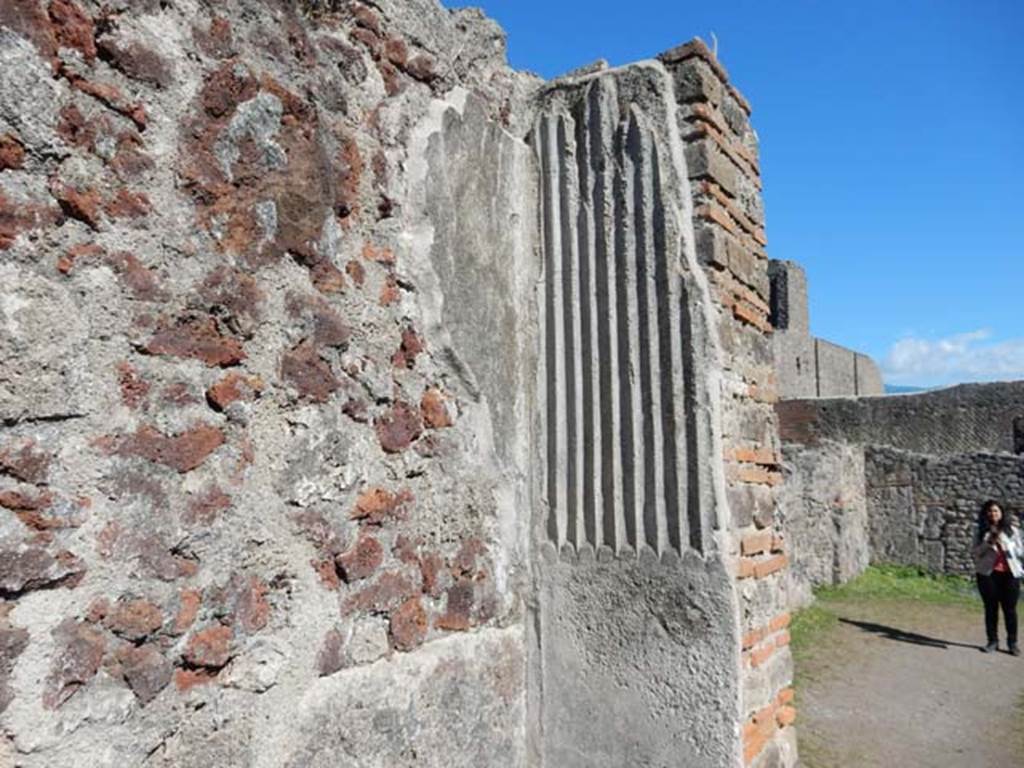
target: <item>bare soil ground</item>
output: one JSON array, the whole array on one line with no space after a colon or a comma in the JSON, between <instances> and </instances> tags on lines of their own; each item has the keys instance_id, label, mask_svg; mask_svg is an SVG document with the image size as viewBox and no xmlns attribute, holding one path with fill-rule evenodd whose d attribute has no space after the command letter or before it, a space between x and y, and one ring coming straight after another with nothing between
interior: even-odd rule
<instances>
[{"instance_id":1,"label":"bare soil ground","mask_svg":"<svg viewBox=\"0 0 1024 768\"><path fill-rule=\"evenodd\" d=\"M1024 658L1006 654L1004 638L1001 633L1002 652L987 655L979 651L985 640L981 606L937 605L904 601L857 601L830 601L827 608L840 617L839 623L820 635L797 659L800 752L802 768L1019 768L1024 765Z\"/></svg>"}]
</instances>

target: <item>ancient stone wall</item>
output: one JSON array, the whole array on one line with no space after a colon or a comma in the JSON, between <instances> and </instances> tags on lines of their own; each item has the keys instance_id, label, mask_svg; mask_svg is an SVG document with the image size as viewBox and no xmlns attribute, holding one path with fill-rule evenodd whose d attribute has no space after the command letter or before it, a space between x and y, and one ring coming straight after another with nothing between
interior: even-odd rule
<instances>
[{"instance_id":1,"label":"ancient stone wall","mask_svg":"<svg viewBox=\"0 0 1024 768\"><path fill-rule=\"evenodd\" d=\"M966 384L929 392L878 398L844 398L782 402L778 406L783 441L809 443L825 439L843 440L862 444L885 445L909 451L939 455L978 452L1018 452L1024 413L1024 381L985 384Z\"/></svg>"},{"instance_id":2,"label":"ancient stone wall","mask_svg":"<svg viewBox=\"0 0 1024 768\"><path fill-rule=\"evenodd\" d=\"M932 571L968 575L975 571L971 552L981 505L990 498L999 501L1005 513L1020 517L1024 512L1024 458L1002 454L978 453L936 457L871 446L865 452L864 462L872 557L874 561L927 567Z\"/></svg>"},{"instance_id":3,"label":"ancient stone wall","mask_svg":"<svg viewBox=\"0 0 1024 768\"><path fill-rule=\"evenodd\" d=\"M475 11L446 12L434 1L358 3L17 1L0 3L0 440L0 765L316 766L355 756L364 765L521 765L525 762L525 600L529 581L525 498L531 365L533 228L509 226L533 216L531 156L514 121L531 80L507 69L501 31ZM474 216L482 199L500 207L502 217Z\"/></svg>"},{"instance_id":4,"label":"ancient stone wall","mask_svg":"<svg viewBox=\"0 0 1024 768\"><path fill-rule=\"evenodd\" d=\"M885 391L880 370L870 357L810 334L806 273L800 265L792 261L772 260L769 265L771 285L771 321L774 328L773 343L780 397L784 399L880 395Z\"/></svg>"},{"instance_id":5,"label":"ancient stone wall","mask_svg":"<svg viewBox=\"0 0 1024 768\"><path fill-rule=\"evenodd\" d=\"M808 605L813 599L812 587L841 584L860 574L868 565L871 555L865 485L864 449L860 446L827 440L812 447L791 444L783 445L784 482L781 487L780 506L783 526L791 555L788 595L796 606Z\"/></svg>"}]
</instances>

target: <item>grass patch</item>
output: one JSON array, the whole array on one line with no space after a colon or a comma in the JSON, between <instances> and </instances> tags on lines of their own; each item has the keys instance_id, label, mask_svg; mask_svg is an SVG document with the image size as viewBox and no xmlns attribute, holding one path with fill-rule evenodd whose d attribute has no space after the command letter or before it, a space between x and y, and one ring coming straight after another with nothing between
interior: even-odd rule
<instances>
[{"instance_id":1,"label":"grass patch","mask_svg":"<svg viewBox=\"0 0 1024 768\"><path fill-rule=\"evenodd\" d=\"M790 626L791 644L792 652L798 656L813 646L816 640L836 626L839 620L835 613L817 604L812 605L797 612L793 616Z\"/></svg>"},{"instance_id":2,"label":"grass patch","mask_svg":"<svg viewBox=\"0 0 1024 768\"><path fill-rule=\"evenodd\" d=\"M881 565L869 567L863 574L846 584L834 587L823 587L814 591L818 602L865 600L905 600L935 604L975 604L978 600L973 582L965 577L941 574L933 574L921 568L910 566Z\"/></svg>"}]
</instances>

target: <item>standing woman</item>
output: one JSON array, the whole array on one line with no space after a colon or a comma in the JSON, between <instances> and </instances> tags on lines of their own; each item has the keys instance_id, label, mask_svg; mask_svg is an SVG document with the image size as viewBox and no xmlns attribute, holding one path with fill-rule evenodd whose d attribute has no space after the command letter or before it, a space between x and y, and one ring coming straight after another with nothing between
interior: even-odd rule
<instances>
[{"instance_id":1,"label":"standing woman","mask_svg":"<svg viewBox=\"0 0 1024 768\"><path fill-rule=\"evenodd\" d=\"M1017 621L1016 606L1020 593L1020 581L1024 573L1024 544L1018 527L1010 515L1005 515L997 502L990 500L982 505L973 551L976 567L978 588L984 604L987 641L984 651L988 653L998 649L998 610L1002 607L1006 629L1009 652L1017 657L1021 654L1017 642Z\"/></svg>"}]
</instances>

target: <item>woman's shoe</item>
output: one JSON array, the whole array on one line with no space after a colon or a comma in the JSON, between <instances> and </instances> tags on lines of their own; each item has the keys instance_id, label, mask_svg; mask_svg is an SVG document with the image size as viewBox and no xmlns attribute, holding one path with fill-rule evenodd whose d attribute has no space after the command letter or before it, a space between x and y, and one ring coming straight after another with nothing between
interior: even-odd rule
<instances>
[{"instance_id":1,"label":"woman's shoe","mask_svg":"<svg viewBox=\"0 0 1024 768\"><path fill-rule=\"evenodd\" d=\"M981 650L985 653L990 653L995 652L998 648L998 643L995 641L991 641Z\"/></svg>"},{"instance_id":2,"label":"woman's shoe","mask_svg":"<svg viewBox=\"0 0 1024 768\"><path fill-rule=\"evenodd\" d=\"M1014 656L1021 656L1021 650L1017 644L1011 644L1009 647L1009 653Z\"/></svg>"}]
</instances>

